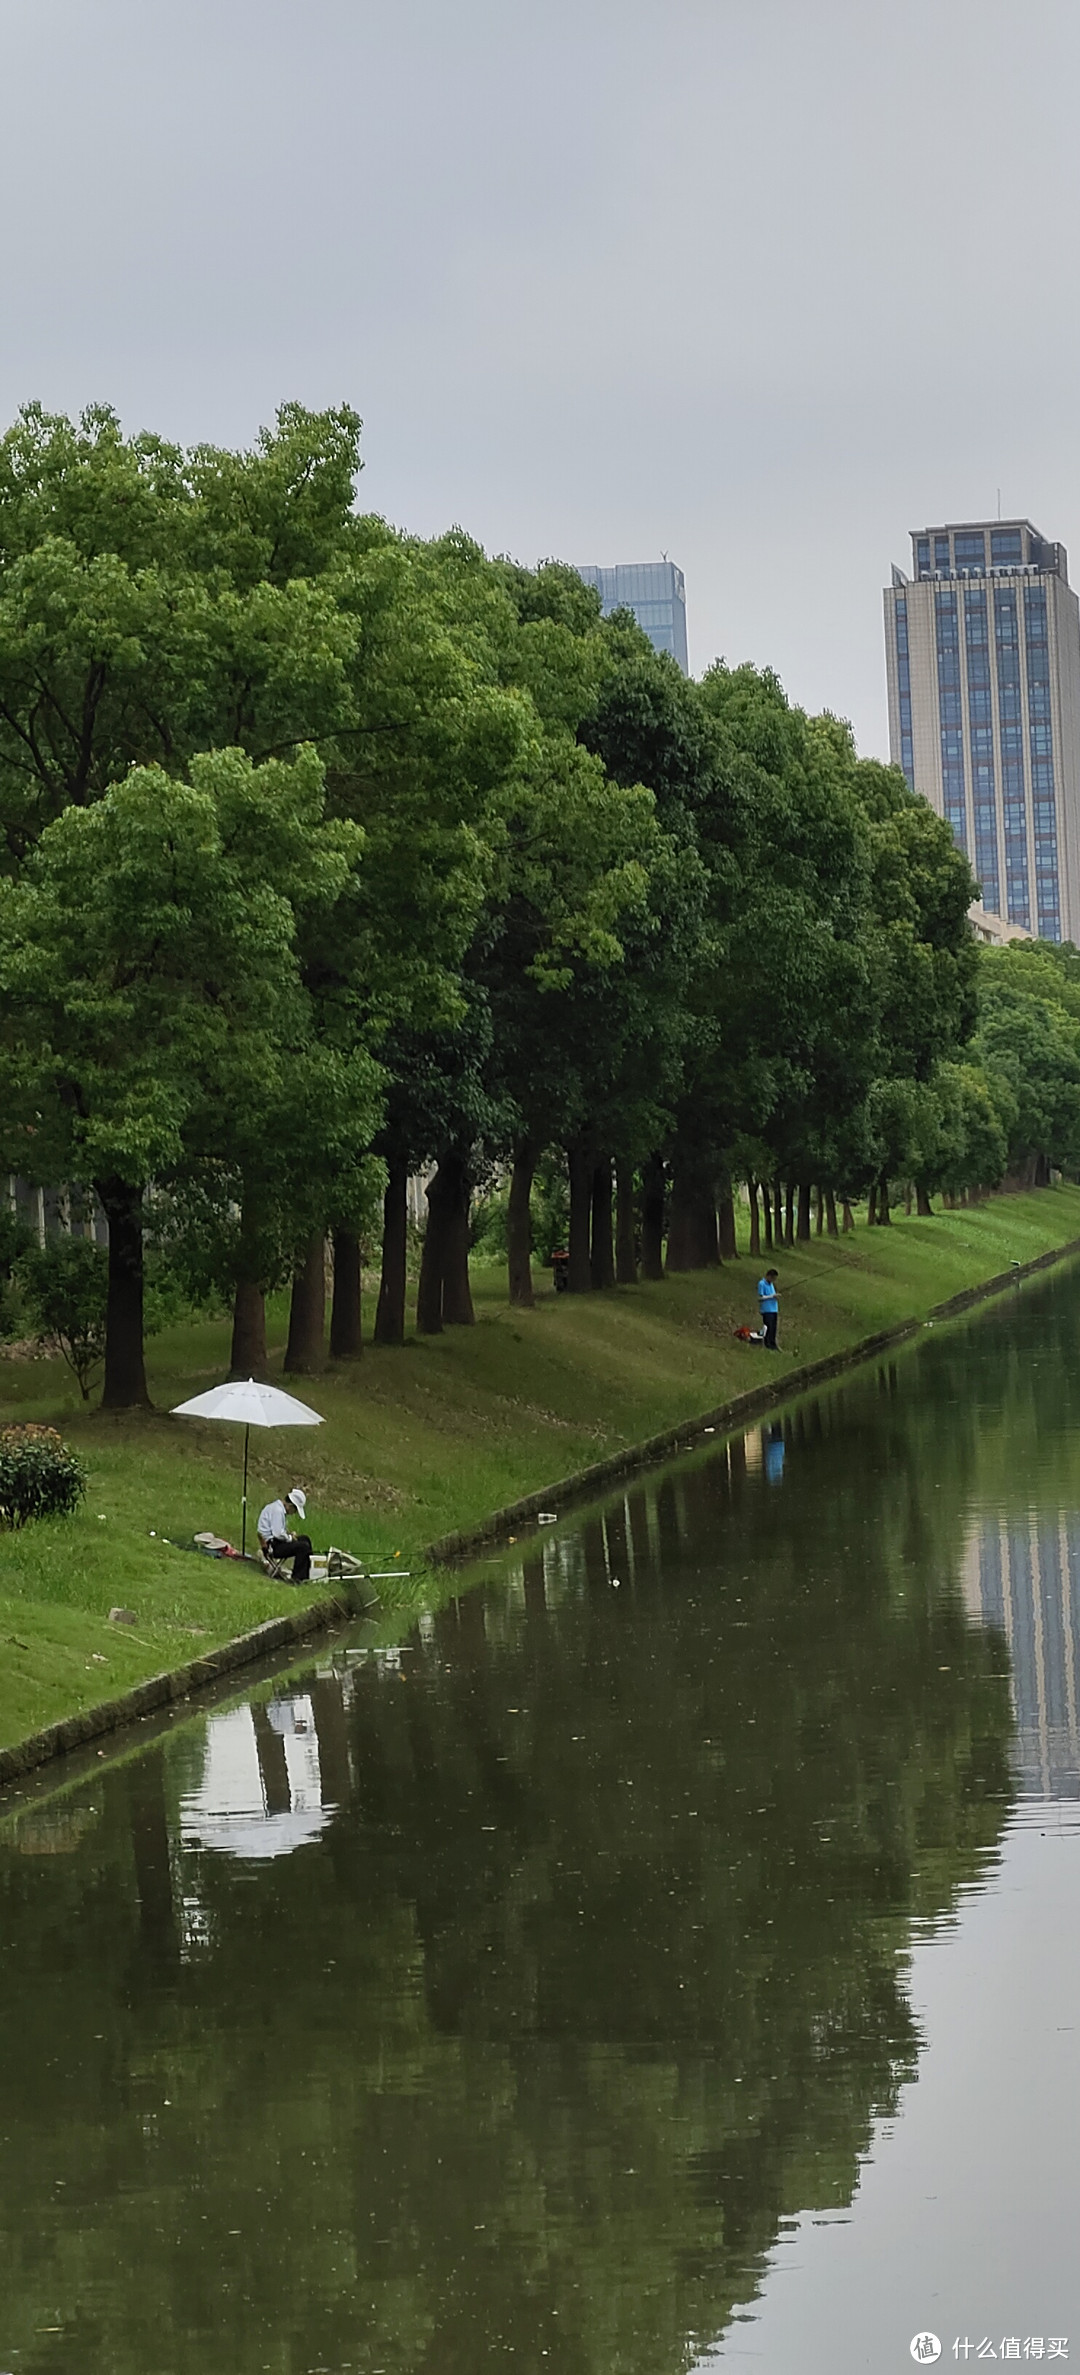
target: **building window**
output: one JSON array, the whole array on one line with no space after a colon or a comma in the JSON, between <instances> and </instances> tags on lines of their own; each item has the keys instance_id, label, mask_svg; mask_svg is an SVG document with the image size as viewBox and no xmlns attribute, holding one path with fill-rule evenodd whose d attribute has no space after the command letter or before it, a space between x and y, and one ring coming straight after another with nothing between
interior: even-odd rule
<instances>
[{"instance_id":1,"label":"building window","mask_svg":"<svg viewBox=\"0 0 1080 2375\"><path fill-rule=\"evenodd\" d=\"M1030 929L1030 890L1028 866L1019 643L1019 616L1016 590L998 587L994 593L995 646L1002 761L1006 872L1006 907L1007 919ZM995 541L998 531L992 531L992 553L996 564L999 558Z\"/></svg>"},{"instance_id":2,"label":"building window","mask_svg":"<svg viewBox=\"0 0 1080 2375\"><path fill-rule=\"evenodd\" d=\"M906 596L898 595L895 604L895 625L897 674L901 745L901 766L910 790L914 790L913 740L908 623Z\"/></svg>"},{"instance_id":3,"label":"building window","mask_svg":"<svg viewBox=\"0 0 1080 2375\"><path fill-rule=\"evenodd\" d=\"M937 533L934 537L934 549L935 569L949 572L951 568L951 562L948 533Z\"/></svg>"},{"instance_id":4,"label":"building window","mask_svg":"<svg viewBox=\"0 0 1080 2375\"><path fill-rule=\"evenodd\" d=\"M928 535L915 539L916 571L918 577L923 578L929 576L931 567L930 558L930 543Z\"/></svg>"},{"instance_id":5,"label":"building window","mask_svg":"<svg viewBox=\"0 0 1080 2375\"><path fill-rule=\"evenodd\" d=\"M966 568L977 570L981 575L985 569L985 535L981 532L956 532L954 539L955 562L957 569Z\"/></svg>"},{"instance_id":6,"label":"building window","mask_svg":"<svg viewBox=\"0 0 1080 2375\"><path fill-rule=\"evenodd\" d=\"M1031 783L1035 834L1036 894L1039 934L1048 939L1060 938L1060 900L1050 685L1047 600L1045 586L1027 584L1024 589L1024 620L1027 658L1028 720L1031 756Z\"/></svg>"},{"instance_id":7,"label":"building window","mask_svg":"<svg viewBox=\"0 0 1080 2375\"><path fill-rule=\"evenodd\" d=\"M1033 643L1047 644L1048 636L1046 591L1044 586L1027 584L1024 589L1025 624L1029 646Z\"/></svg>"},{"instance_id":8,"label":"building window","mask_svg":"<svg viewBox=\"0 0 1080 2375\"><path fill-rule=\"evenodd\" d=\"M1019 565L1023 558L1021 529L992 529L991 534L991 554L993 567Z\"/></svg>"},{"instance_id":9,"label":"building window","mask_svg":"<svg viewBox=\"0 0 1080 2375\"><path fill-rule=\"evenodd\" d=\"M965 784L960 692L959 614L956 593L939 591L935 596L936 638L944 812L959 845L967 853L968 847L965 802Z\"/></svg>"}]
</instances>

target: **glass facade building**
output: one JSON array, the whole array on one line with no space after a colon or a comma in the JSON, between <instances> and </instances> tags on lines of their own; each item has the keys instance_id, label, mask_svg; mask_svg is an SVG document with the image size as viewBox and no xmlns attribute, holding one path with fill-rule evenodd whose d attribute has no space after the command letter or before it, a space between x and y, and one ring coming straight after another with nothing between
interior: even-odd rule
<instances>
[{"instance_id":1,"label":"glass facade building","mask_svg":"<svg viewBox=\"0 0 1080 2375\"><path fill-rule=\"evenodd\" d=\"M1080 607L1068 582L1066 550L1022 520L956 524L912 534L912 575L894 567L885 605L891 755L912 788L924 794L948 821L980 884L983 906L1008 923L1051 940L1080 939Z\"/></svg>"},{"instance_id":2,"label":"glass facade building","mask_svg":"<svg viewBox=\"0 0 1080 2375\"><path fill-rule=\"evenodd\" d=\"M684 573L667 559L655 563L618 565L613 567L581 566L577 570L583 581L599 593L604 616L619 608L630 609L656 650L672 654L684 674L689 674Z\"/></svg>"}]
</instances>

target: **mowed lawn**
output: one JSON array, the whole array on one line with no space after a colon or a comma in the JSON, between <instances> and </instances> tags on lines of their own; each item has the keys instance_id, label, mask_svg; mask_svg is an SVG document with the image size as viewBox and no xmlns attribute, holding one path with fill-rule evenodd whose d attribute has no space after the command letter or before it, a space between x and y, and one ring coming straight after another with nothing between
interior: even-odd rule
<instances>
[{"instance_id":1,"label":"mowed lawn","mask_svg":"<svg viewBox=\"0 0 1080 2375\"><path fill-rule=\"evenodd\" d=\"M755 1317L757 1265L749 1261L589 1297L554 1296L545 1273L534 1312L509 1310L503 1270L476 1269L477 1325L377 1352L294 1385L326 1418L322 1430L252 1434L248 1525L272 1490L302 1481L309 1494L308 1524L318 1550L336 1542L382 1570L409 1571L410 1582L381 1586L385 1602L407 1608L423 1599L423 1545L619 1449L701 1413L769 1375L772 1379L942 1302L960 1290L1080 1235L1080 1188L1061 1186L869 1230L776 1253L781 1286L780 1359L735 1341L732 1328ZM33 1418L56 1424L85 1457L91 1480L79 1516L0 1536L0 1742L6 1742L173 1665L300 1601L300 1594L235 1563L211 1561L168 1546L206 1527L238 1540L242 1430L169 1417L169 1408L225 1375L229 1332L225 1321L189 1324L150 1343L151 1413L120 1419L85 1410L61 1361L0 1359L0 1423ZM280 1378L286 1328L285 1301L272 1311L270 1375ZM135 1612L133 1627L108 1622L113 1604Z\"/></svg>"}]
</instances>

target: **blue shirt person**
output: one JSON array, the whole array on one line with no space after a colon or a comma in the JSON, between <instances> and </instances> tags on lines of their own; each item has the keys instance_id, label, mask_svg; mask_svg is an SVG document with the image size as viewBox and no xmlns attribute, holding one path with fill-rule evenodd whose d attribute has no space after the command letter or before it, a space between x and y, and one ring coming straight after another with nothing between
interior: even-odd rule
<instances>
[{"instance_id":1,"label":"blue shirt person","mask_svg":"<svg viewBox=\"0 0 1080 2375\"><path fill-rule=\"evenodd\" d=\"M777 1270L769 1269L759 1282L757 1289L765 1348L777 1351L778 1307Z\"/></svg>"}]
</instances>

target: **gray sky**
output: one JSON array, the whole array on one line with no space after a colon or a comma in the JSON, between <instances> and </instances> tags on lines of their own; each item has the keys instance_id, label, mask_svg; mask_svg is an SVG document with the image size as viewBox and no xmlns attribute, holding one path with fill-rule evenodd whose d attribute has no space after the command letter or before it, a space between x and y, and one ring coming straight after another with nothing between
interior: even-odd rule
<instances>
[{"instance_id":1,"label":"gray sky","mask_svg":"<svg viewBox=\"0 0 1080 2375\"><path fill-rule=\"evenodd\" d=\"M720 654L775 665L794 699L849 715L865 751L886 746L880 590L913 525L980 515L1024 513L1068 545L1080 581L1080 320L1074 268L1080 207L1080 11L1073 0L391 0L0 0L4 66L0 185L0 418L32 396L59 410L109 399L129 427L246 444L282 398L353 402L366 421L362 503L423 534L460 521L490 549L608 563L670 554L686 571L692 668Z\"/></svg>"}]
</instances>

